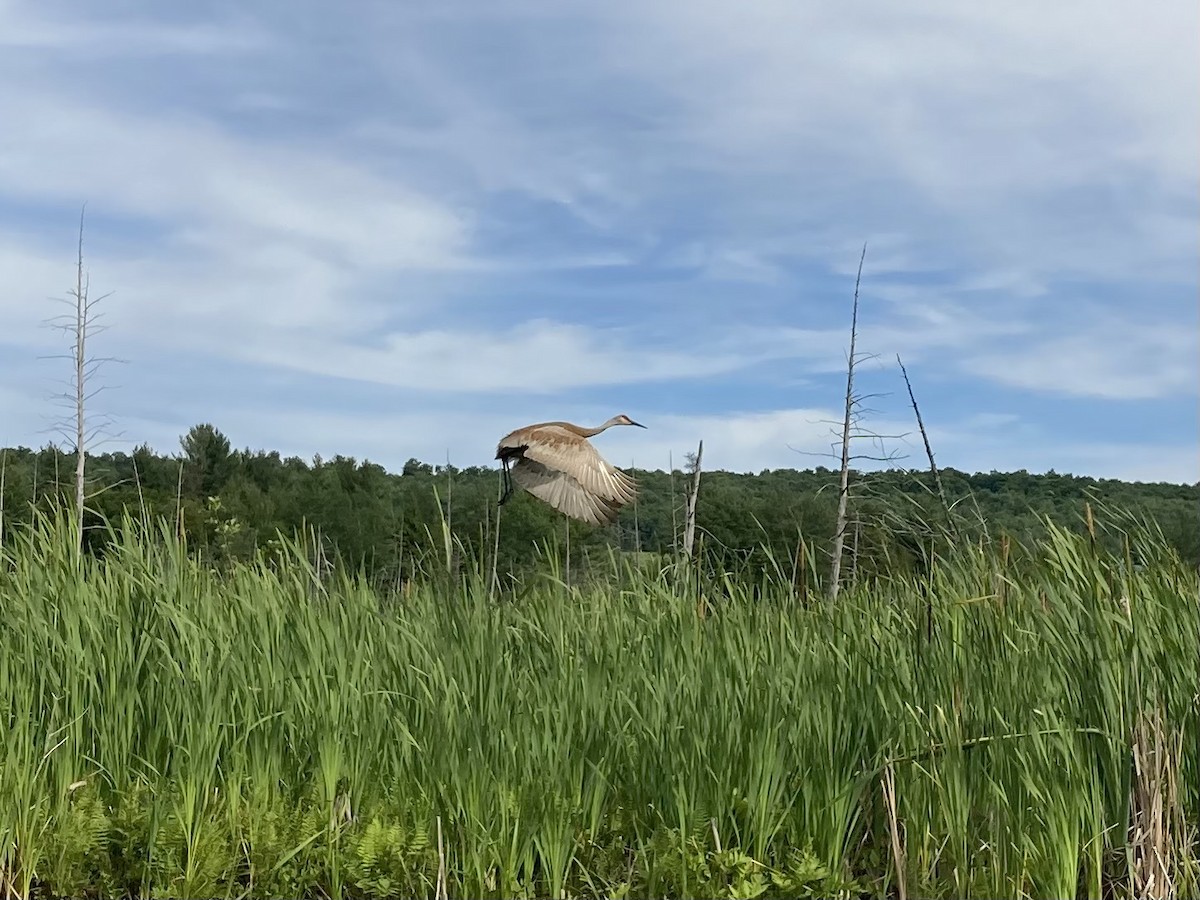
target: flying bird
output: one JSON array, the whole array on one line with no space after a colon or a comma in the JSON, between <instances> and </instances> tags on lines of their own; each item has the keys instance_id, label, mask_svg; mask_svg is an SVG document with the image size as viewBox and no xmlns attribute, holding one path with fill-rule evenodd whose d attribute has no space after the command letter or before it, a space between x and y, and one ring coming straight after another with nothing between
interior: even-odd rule
<instances>
[{"instance_id":1,"label":"flying bird","mask_svg":"<svg viewBox=\"0 0 1200 900\"><path fill-rule=\"evenodd\" d=\"M568 516L590 524L610 524L615 521L621 508L634 500L637 490L635 482L624 472L605 461L587 439L617 425L646 428L623 414L615 416L597 428L586 428L562 421L539 423L517 429L499 440L495 459L501 460L504 468L505 491L499 503L504 504L514 492L513 482L544 502Z\"/></svg>"}]
</instances>

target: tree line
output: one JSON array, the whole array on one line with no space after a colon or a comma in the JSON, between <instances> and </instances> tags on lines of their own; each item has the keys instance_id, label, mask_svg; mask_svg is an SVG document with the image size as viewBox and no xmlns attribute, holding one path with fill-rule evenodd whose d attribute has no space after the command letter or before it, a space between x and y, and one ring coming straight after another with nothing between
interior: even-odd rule
<instances>
[{"instance_id":1,"label":"tree line","mask_svg":"<svg viewBox=\"0 0 1200 900\"><path fill-rule=\"evenodd\" d=\"M107 538L102 524L119 522L123 513L170 522L186 537L189 549L218 563L247 559L276 539L303 529L317 536L331 563L353 567L380 584L401 583L428 565L431 554L454 568L492 562L503 575L519 575L539 565L539 549L555 545L580 572L597 553L641 554L638 558L665 559L679 551L690 472L634 469L639 498L611 528L597 529L574 523L523 493L503 506L497 531L498 468L428 464L411 458L397 474L373 462L343 456L307 461L273 452L234 449L222 431L207 423L190 428L176 454L157 453L143 444L132 451L89 454L84 543L90 552L102 552ZM1021 541L1036 536L1046 521L1084 529L1088 505L1112 507L1154 523L1187 562L1200 566L1199 484L1135 483L1054 473L996 472L970 474L946 467L940 471L945 504L931 487L929 473L896 468L874 472L853 472L845 540L847 577L919 566L951 530L963 541L1000 533ZM696 511L697 551L742 561L744 571L827 558L835 534L840 471L820 468L767 470L756 474L704 471ZM69 505L74 498L75 454L48 446L38 450L21 447L0 450L0 540L30 520L33 510Z\"/></svg>"}]
</instances>

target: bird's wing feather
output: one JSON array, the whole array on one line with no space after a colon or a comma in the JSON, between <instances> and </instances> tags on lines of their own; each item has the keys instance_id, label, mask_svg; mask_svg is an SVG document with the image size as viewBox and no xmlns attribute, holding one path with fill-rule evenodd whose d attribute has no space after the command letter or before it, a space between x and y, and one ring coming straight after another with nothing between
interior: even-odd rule
<instances>
[{"instance_id":1,"label":"bird's wing feather","mask_svg":"<svg viewBox=\"0 0 1200 900\"><path fill-rule=\"evenodd\" d=\"M619 507L598 497L584 488L576 479L564 472L525 456L516 462L510 470L513 481L539 499L568 516L590 524L603 525L610 524L616 519Z\"/></svg>"},{"instance_id":2,"label":"bird's wing feather","mask_svg":"<svg viewBox=\"0 0 1200 900\"><path fill-rule=\"evenodd\" d=\"M523 456L571 476L583 489L610 503L625 505L633 501L637 493L636 483L625 473L607 462L587 440L565 429L554 426L543 426L530 431L525 438L528 442L523 452Z\"/></svg>"}]
</instances>

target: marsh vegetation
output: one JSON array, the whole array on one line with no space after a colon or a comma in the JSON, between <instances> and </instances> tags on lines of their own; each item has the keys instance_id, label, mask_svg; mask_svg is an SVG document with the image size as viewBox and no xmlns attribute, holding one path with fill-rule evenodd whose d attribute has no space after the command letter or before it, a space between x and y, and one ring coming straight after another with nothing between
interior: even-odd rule
<instances>
[{"instance_id":1,"label":"marsh vegetation","mask_svg":"<svg viewBox=\"0 0 1200 900\"><path fill-rule=\"evenodd\" d=\"M97 537L104 553L81 551L71 516L42 514L6 533L0 557L0 708L7 720L0 765L0 881L10 896L332 897L1158 897L1167 878L1182 897L1196 895L1200 788L1198 577L1150 526L1112 518L1074 529L1049 524L1036 542L965 540L934 557L923 571L858 577L832 602L788 559L744 577L712 556L689 565L635 566L617 552L592 562L586 583L567 586L552 544L542 548L537 571L498 592L486 565L429 569L389 592L352 567L324 567L312 536L279 540L248 558L217 563L180 540L171 521L122 519Z\"/></svg>"}]
</instances>

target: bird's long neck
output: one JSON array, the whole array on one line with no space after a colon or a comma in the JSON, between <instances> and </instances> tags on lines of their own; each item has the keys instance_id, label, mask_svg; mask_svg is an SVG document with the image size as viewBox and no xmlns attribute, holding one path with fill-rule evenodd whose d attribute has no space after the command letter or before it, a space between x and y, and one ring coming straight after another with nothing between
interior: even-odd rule
<instances>
[{"instance_id":1,"label":"bird's long neck","mask_svg":"<svg viewBox=\"0 0 1200 900\"><path fill-rule=\"evenodd\" d=\"M552 426L561 428L571 432L581 437L588 438L599 434L607 429L617 423L612 419L599 426L592 428L583 427L566 421L556 421L541 423L542 426Z\"/></svg>"}]
</instances>

